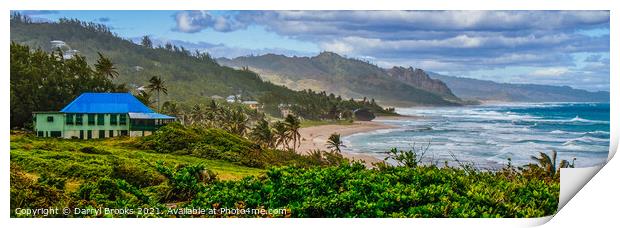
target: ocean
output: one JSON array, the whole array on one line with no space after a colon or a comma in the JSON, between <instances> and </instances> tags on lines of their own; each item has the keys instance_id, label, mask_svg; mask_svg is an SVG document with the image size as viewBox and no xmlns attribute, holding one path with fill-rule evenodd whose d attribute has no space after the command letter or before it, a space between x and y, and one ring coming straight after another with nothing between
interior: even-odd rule
<instances>
[{"instance_id":1,"label":"ocean","mask_svg":"<svg viewBox=\"0 0 620 228\"><path fill-rule=\"evenodd\" d=\"M396 110L399 114L421 116L417 119L393 120L375 120L383 123L397 126L398 128L373 131L351 135L343 138L346 147L345 151L357 153L369 153L379 158L385 158L385 152L392 148L408 150L415 146L418 150L422 147L429 146L425 156L425 161L442 164L447 160L451 165L456 164L452 155L462 162L471 163L480 168L495 169L507 164L509 157L514 165L524 165L532 162L531 155L537 156L541 151L550 154L552 150L558 151L558 164L560 159L571 161L576 158L575 167L588 167L604 163L608 157L610 139L609 130L610 111L609 103L519 103L517 104L504 104L457 107L401 108Z\"/></svg>"}]
</instances>

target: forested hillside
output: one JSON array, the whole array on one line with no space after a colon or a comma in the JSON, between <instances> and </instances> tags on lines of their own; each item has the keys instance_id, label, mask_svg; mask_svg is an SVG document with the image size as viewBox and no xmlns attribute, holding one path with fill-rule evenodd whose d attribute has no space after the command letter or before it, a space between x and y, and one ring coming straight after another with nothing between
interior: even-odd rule
<instances>
[{"instance_id":1,"label":"forested hillside","mask_svg":"<svg viewBox=\"0 0 620 228\"><path fill-rule=\"evenodd\" d=\"M25 46L33 51L39 49L47 53L61 51L58 58L54 61L61 65L77 61L84 74L77 76L89 78L86 74L93 72L90 68L103 56L113 64L114 75L108 79L116 85L124 85L123 90L135 91L139 87L147 86L152 77L158 77L166 83L167 93L161 94L161 103L171 101L188 106L196 104L207 104L213 95L224 97L231 95L241 95L241 100L258 100L265 108L265 112L279 117L278 106L282 104L288 105L292 111L307 119L320 119L332 115L335 110L340 113L365 107L379 114L389 114L394 112L384 109L373 102L370 95L367 100L361 101L346 100L339 96L317 91L294 91L282 86L263 81L255 72L220 66L208 53L191 52L184 48L171 45L160 47L153 47L147 44L139 45L116 36L106 27L99 24L82 22L77 20L62 19L57 23L33 23L26 17L19 15L13 15L11 21L11 40L20 46ZM21 61L30 61L40 69L50 66L40 61L28 60L34 56L20 55L12 55L11 76L12 92L20 86L14 83L23 82L29 77L47 78L51 76L46 73L31 75L24 67L12 66ZM21 112L11 116L21 116L22 119L11 126L19 126L28 121L31 111L54 110L59 109L82 92L91 91L111 91L111 89L97 90L90 88L75 89L57 104L47 105L40 103L30 105ZM68 75L82 74L43 70L46 72L55 73L59 80L66 80ZM21 88L35 89L25 83ZM12 103L12 110L22 103ZM40 97L50 97L49 93ZM12 97L12 102L19 100ZM39 56L45 56L37 51ZM39 88L38 92L45 91Z\"/></svg>"},{"instance_id":2,"label":"forested hillside","mask_svg":"<svg viewBox=\"0 0 620 228\"><path fill-rule=\"evenodd\" d=\"M224 65L239 68L247 67L260 73L261 77L275 83L299 90L307 89L322 90L348 97L359 98L368 96L376 98L380 103L405 106L416 105L457 105L462 101L453 95L448 87L440 81L431 79L427 77L415 77L417 72L410 72L405 69L389 71L365 61L344 57L332 52L323 52L316 56L310 57L290 57L282 55L269 54L258 56L245 56L232 59L219 58L218 62Z\"/></svg>"}]
</instances>

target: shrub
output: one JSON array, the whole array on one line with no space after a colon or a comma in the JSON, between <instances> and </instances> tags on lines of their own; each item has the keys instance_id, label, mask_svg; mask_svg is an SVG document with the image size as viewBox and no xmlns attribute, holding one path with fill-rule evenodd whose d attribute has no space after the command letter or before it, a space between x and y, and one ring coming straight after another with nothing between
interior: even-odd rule
<instances>
[{"instance_id":1,"label":"shrub","mask_svg":"<svg viewBox=\"0 0 620 228\"><path fill-rule=\"evenodd\" d=\"M136 164L134 164L124 161L114 161L113 166L111 177L124 180L130 184L141 188L158 185L165 181L165 177L159 173L145 167L141 167Z\"/></svg>"},{"instance_id":2,"label":"shrub","mask_svg":"<svg viewBox=\"0 0 620 228\"><path fill-rule=\"evenodd\" d=\"M216 182L205 187L187 206L194 207L209 207L216 205L223 207L264 208L273 209L286 208L292 217L539 217L553 214L557 210L559 191L559 183L550 183L537 179L528 179L521 176L507 178L498 173L488 172L469 173L459 168L440 168L433 166L418 166L413 168L397 167L381 170L369 170L359 163L345 164L334 167L317 167L304 169L295 167L271 168L263 178L247 178L237 181Z\"/></svg>"},{"instance_id":3,"label":"shrub","mask_svg":"<svg viewBox=\"0 0 620 228\"><path fill-rule=\"evenodd\" d=\"M87 147L82 147L80 150L80 152L90 154L99 154L103 155L112 154L104 149L102 149L90 146L85 146Z\"/></svg>"}]
</instances>

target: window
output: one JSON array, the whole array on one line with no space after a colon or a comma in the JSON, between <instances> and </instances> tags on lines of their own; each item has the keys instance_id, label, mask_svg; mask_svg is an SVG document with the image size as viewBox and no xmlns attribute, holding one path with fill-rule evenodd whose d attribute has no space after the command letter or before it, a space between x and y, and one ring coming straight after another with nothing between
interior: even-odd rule
<instances>
[{"instance_id":1,"label":"window","mask_svg":"<svg viewBox=\"0 0 620 228\"><path fill-rule=\"evenodd\" d=\"M56 138L60 138L61 136L61 131L51 131L50 134L50 136Z\"/></svg>"},{"instance_id":2,"label":"window","mask_svg":"<svg viewBox=\"0 0 620 228\"><path fill-rule=\"evenodd\" d=\"M109 136L107 137L113 137L114 135L114 131L113 130L109 130Z\"/></svg>"},{"instance_id":3,"label":"window","mask_svg":"<svg viewBox=\"0 0 620 228\"><path fill-rule=\"evenodd\" d=\"M48 116L47 118L47 122L53 122L54 118L53 116Z\"/></svg>"},{"instance_id":4,"label":"window","mask_svg":"<svg viewBox=\"0 0 620 228\"><path fill-rule=\"evenodd\" d=\"M127 123L127 116L125 115L120 115L119 124L120 125L126 125Z\"/></svg>"},{"instance_id":5,"label":"window","mask_svg":"<svg viewBox=\"0 0 620 228\"><path fill-rule=\"evenodd\" d=\"M44 132L42 131L38 131L37 134L38 137L44 137Z\"/></svg>"},{"instance_id":6,"label":"window","mask_svg":"<svg viewBox=\"0 0 620 228\"><path fill-rule=\"evenodd\" d=\"M73 125L74 121L74 114L66 114L66 125Z\"/></svg>"},{"instance_id":7,"label":"window","mask_svg":"<svg viewBox=\"0 0 620 228\"><path fill-rule=\"evenodd\" d=\"M87 130L87 139L92 139L92 130Z\"/></svg>"},{"instance_id":8,"label":"window","mask_svg":"<svg viewBox=\"0 0 620 228\"><path fill-rule=\"evenodd\" d=\"M88 114L87 119L88 117L87 121L88 119L88 125L95 125L95 114Z\"/></svg>"},{"instance_id":9,"label":"window","mask_svg":"<svg viewBox=\"0 0 620 228\"><path fill-rule=\"evenodd\" d=\"M128 135L128 131L126 130L121 130L120 133L121 136L127 136Z\"/></svg>"},{"instance_id":10,"label":"window","mask_svg":"<svg viewBox=\"0 0 620 228\"><path fill-rule=\"evenodd\" d=\"M80 139L84 139L84 132L85 131L81 130L80 130L79 134L80 132L79 137Z\"/></svg>"},{"instance_id":11,"label":"window","mask_svg":"<svg viewBox=\"0 0 620 228\"><path fill-rule=\"evenodd\" d=\"M83 115L81 114L76 114L76 119L75 124L78 125L82 125L83 123Z\"/></svg>"},{"instance_id":12,"label":"window","mask_svg":"<svg viewBox=\"0 0 620 228\"><path fill-rule=\"evenodd\" d=\"M117 123L118 119L117 114L110 114L110 125L117 125Z\"/></svg>"},{"instance_id":13,"label":"window","mask_svg":"<svg viewBox=\"0 0 620 228\"><path fill-rule=\"evenodd\" d=\"M98 138L105 138L105 130L99 130L99 134Z\"/></svg>"},{"instance_id":14,"label":"window","mask_svg":"<svg viewBox=\"0 0 620 228\"><path fill-rule=\"evenodd\" d=\"M97 125L104 125L104 121L105 115L103 114L97 114Z\"/></svg>"}]
</instances>

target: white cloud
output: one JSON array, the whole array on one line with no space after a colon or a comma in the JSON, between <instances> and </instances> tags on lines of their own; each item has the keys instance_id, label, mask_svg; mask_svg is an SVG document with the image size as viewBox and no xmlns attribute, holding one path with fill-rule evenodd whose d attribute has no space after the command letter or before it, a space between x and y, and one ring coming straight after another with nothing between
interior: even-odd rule
<instances>
[{"instance_id":1,"label":"white cloud","mask_svg":"<svg viewBox=\"0 0 620 228\"><path fill-rule=\"evenodd\" d=\"M569 72L569 69L567 68L561 67L557 67L555 68L551 68L539 69L532 72L531 73L532 76L560 76L565 74Z\"/></svg>"}]
</instances>

